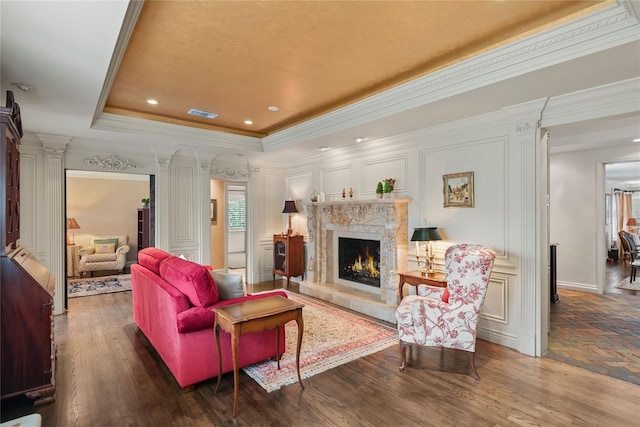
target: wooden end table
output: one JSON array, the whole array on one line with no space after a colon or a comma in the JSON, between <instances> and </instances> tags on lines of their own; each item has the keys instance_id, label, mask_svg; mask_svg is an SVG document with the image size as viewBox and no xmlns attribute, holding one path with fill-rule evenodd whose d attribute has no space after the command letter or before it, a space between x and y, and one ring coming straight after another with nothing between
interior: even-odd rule
<instances>
[{"instance_id":1,"label":"wooden end table","mask_svg":"<svg viewBox=\"0 0 640 427\"><path fill-rule=\"evenodd\" d=\"M430 275L422 275L421 271L415 270L417 271L403 272L398 273L399 278L398 289L399 301L401 301L403 297L403 285L406 284L414 286L422 285L426 285L440 287L447 287L446 275L440 272L436 272Z\"/></svg>"},{"instance_id":2,"label":"wooden end table","mask_svg":"<svg viewBox=\"0 0 640 427\"><path fill-rule=\"evenodd\" d=\"M279 327L292 320L296 321L298 328L298 336L296 354L296 367L299 384L304 389L300 374L300 351L302 342L303 330L302 304L278 295L246 301L239 303L213 309L215 313L214 332L218 362L218 379L215 392L217 392L222 376L222 363L219 330L223 330L231 335L231 345L233 361L234 383L233 417L237 415L238 397L238 351L240 336L244 333L276 329L276 357L278 370L280 367L279 340L280 331Z\"/></svg>"}]
</instances>

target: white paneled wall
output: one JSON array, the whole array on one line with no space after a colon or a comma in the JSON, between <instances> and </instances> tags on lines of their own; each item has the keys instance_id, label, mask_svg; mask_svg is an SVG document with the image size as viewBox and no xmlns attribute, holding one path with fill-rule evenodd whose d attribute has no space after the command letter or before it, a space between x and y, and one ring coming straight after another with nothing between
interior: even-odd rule
<instances>
[{"instance_id":1,"label":"white paneled wall","mask_svg":"<svg viewBox=\"0 0 640 427\"><path fill-rule=\"evenodd\" d=\"M282 213L283 202L286 197L306 199L314 188L327 194L327 200L340 200L342 189L353 188L357 199L374 198L375 183L384 178L395 178L398 196L413 198L409 208L409 231L425 223L442 228L445 240L436 245L436 265L441 270L443 250L452 242L474 242L491 246L498 254L481 321L480 337L515 348L526 354L542 354L540 318L548 316L544 303L547 283L540 216L542 200L539 188L546 188L546 175L539 170L541 156L539 145L543 99L517 106L507 107L493 113L360 144L354 148L314 153L293 168L289 165L274 166L252 165L248 183L248 258L251 283L271 279L273 234L282 232L286 219ZM42 141L25 135L21 152L22 243L53 271L64 271L63 259L52 252L64 247L64 231L46 218L54 210L57 217L62 214L61 201L44 196L48 188L60 186L64 167L81 170L97 170L95 166L88 166L84 160L97 156L119 155L140 164L135 173L156 174L156 243L159 247L201 262L204 233L209 233L208 216L209 192L202 189L207 167L198 163L199 156L189 152L176 155L175 150L136 146L104 146L98 142L83 142L82 149L59 151L65 162L49 162L47 178L43 173L46 156ZM604 229L599 223L604 211L603 191L602 162L638 159L637 147L634 153L611 151L578 154L567 162L561 157L551 160L552 199L551 222L551 241L560 241L558 278L561 282L599 284L605 256ZM638 86L635 80L579 93L550 99L543 118L549 123L555 125L638 111ZM552 189L562 181L587 190L577 192L563 210L566 215L578 213L585 221L573 228L585 241L569 243L562 228L554 230L554 217ZM474 171L475 208L443 208L442 174ZM304 231L305 215L296 214L296 230ZM554 160L563 161L562 170L554 169ZM616 103L609 102L611 93L616 94ZM410 269L416 267L409 252ZM578 249L564 252L563 247ZM585 213L595 209L596 215Z\"/></svg>"},{"instance_id":2,"label":"white paneled wall","mask_svg":"<svg viewBox=\"0 0 640 427\"><path fill-rule=\"evenodd\" d=\"M354 165L349 163L336 166L325 165L322 169L321 172L320 184L321 192L325 193L326 201L338 200L342 200L342 192L344 188L348 192L350 188L354 187L352 176Z\"/></svg>"},{"instance_id":3,"label":"white paneled wall","mask_svg":"<svg viewBox=\"0 0 640 427\"><path fill-rule=\"evenodd\" d=\"M366 159L362 161L362 167L361 182L359 186L362 198L375 198L375 192L377 184L387 178L391 178L395 179L394 193L401 194L407 192L408 175L409 171L408 166L408 155L406 152L386 157L381 157Z\"/></svg>"},{"instance_id":4,"label":"white paneled wall","mask_svg":"<svg viewBox=\"0 0 640 427\"><path fill-rule=\"evenodd\" d=\"M340 200L342 188L353 188L360 199L374 199L376 183L385 178L396 178L395 197L406 196L413 198L409 213L409 235L415 227L424 226L424 218L428 226L438 226L444 238L443 242L435 242L436 262L439 269L443 269L444 250L453 243L480 243L493 248L498 256L481 323L481 336L516 349L520 318L510 316L510 304L517 307L518 283L517 259L521 242L515 224L519 223L508 219L520 216L520 201L509 197L510 180L518 182L514 175L519 175L520 167L514 163L522 157L509 158L510 152L517 153L516 125L507 114L498 113L479 119L473 119L445 126L367 143L367 148L360 144L352 150L342 150L322 158L316 158L285 175L285 182L294 181L301 175L301 170L317 170L311 186L325 190L328 200ZM474 171L475 208L443 208L443 174ZM409 246L409 269L415 269L414 247ZM381 147L393 146L394 150L385 155ZM417 155L418 161L409 161Z\"/></svg>"}]
</instances>

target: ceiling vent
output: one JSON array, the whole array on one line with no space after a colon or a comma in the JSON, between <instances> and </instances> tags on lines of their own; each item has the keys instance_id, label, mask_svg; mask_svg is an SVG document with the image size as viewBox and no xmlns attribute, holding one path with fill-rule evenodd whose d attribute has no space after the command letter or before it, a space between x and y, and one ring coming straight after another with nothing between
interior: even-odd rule
<instances>
[{"instance_id":1,"label":"ceiling vent","mask_svg":"<svg viewBox=\"0 0 640 427\"><path fill-rule=\"evenodd\" d=\"M213 119L217 117L218 115L216 114L200 110L194 109L189 109L188 114L194 115L199 117Z\"/></svg>"}]
</instances>

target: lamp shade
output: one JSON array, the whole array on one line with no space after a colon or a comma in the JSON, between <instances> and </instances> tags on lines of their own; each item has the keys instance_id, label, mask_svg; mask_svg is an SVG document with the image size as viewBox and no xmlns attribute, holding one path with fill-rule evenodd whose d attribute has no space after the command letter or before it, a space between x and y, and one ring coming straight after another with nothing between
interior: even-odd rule
<instances>
[{"instance_id":1,"label":"lamp shade","mask_svg":"<svg viewBox=\"0 0 640 427\"><path fill-rule=\"evenodd\" d=\"M638 222L636 218L632 217L630 217L627 222L626 225L627 226L634 226L632 227L638 226Z\"/></svg>"},{"instance_id":2,"label":"lamp shade","mask_svg":"<svg viewBox=\"0 0 640 427\"><path fill-rule=\"evenodd\" d=\"M66 227L68 229L80 229L80 227L78 223L75 218L67 218Z\"/></svg>"},{"instance_id":3,"label":"lamp shade","mask_svg":"<svg viewBox=\"0 0 640 427\"><path fill-rule=\"evenodd\" d=\"M442 238L437 228L438 227L424 227L422 228L415 228L412 236L410 241L427 241L442 240Z\"/></svg>"},{"instance_id":4,"label":"lamp shade","mask_svg":"<svg viewBox=\"0 0 640 427\"><path fill-rule=\"evenodd\" d=\"M295 204L295 201L291 200L287 200L289 201L285 201L284 208L282 212L283 213L298 213L298 211Z\"/></svg>"}]
</instances>

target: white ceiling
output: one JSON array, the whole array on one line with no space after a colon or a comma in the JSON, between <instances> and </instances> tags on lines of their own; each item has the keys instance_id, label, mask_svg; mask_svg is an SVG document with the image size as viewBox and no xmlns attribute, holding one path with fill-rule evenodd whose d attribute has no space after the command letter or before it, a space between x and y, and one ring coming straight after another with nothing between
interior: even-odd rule
<instances>
[{"instance_id":1,"label":"white ceiling","mask_svg":"<svg viewBox=\"0 0 640 427\"><path fill-rule=\"evenodd\" d=\"M100 143L145 149L151 146L179 147L187 142L174 135L145 134L92 128L95 112L99 109L106 80L114 71L110 68L128 6L128 1L4 1L0 1L0 30L1 88L3 96L6 90L13 90L21 109L25 133L63 136L71 140L69 146L81 149L83 145ZM248 157L268 161L291 161L322 145L340 147L354 144L353 139L358 136L376 139L495 110L504 106L557 95L640 76L640 42L636 41L520 75L480 88L472 89L457 95L353 126L266 150L260 149L260 140L249 140L237 149L210 144L212 152L230 155L237 151ZM629 144L632 139L640 137L640 114L629 117L620 117L552 129L551 149L564 150ZM33 85L33 91L23 92L11 85L17 82Z\"/></svg>"},{"instance_id":2,"label":"white ceiling","mask_svg":"<svg viewBox=\"0 0 640 427\"><path fill-rule=\"evenodd\" d=\"M624 184L622 189L629 190L633 190L640 189L640 162L629 161L629 162L614 163L605 165L605 178L608 180Z\"/></svg>"}]
</instances>

